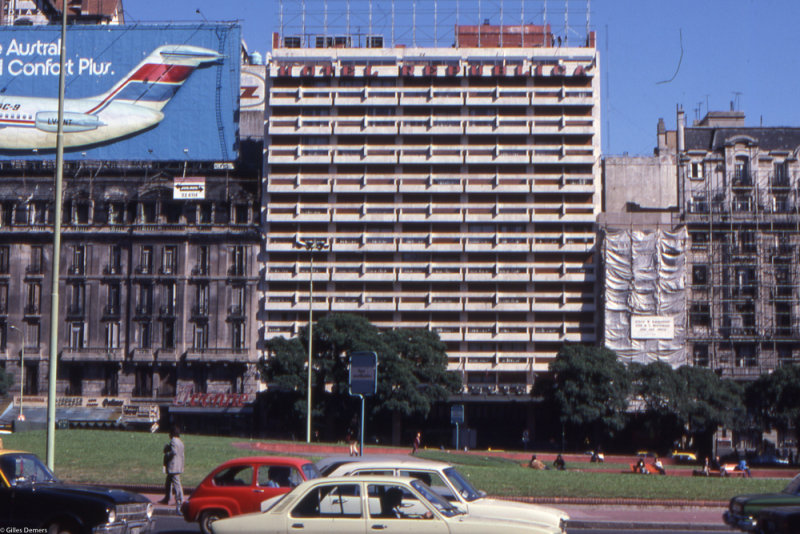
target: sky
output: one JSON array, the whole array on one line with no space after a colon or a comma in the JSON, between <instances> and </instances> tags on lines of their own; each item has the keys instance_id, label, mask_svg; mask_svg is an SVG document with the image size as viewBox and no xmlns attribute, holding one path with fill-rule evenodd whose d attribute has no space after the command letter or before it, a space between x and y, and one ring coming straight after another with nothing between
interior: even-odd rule
<instances>
[{"instance_id":1,"label":"sky","mask_svg":"<svg viewBox=\"0 0 800 534\"><path fill-rule=\"evenodd\" d=\"M388 43L393 33L396 43L451 46L454 23L475 24L488 18L492 24L550 23L553 32L580 41L586 30L588 5L590 30L596 32L600 62L602 106L601 143L604 154L648 155L654 151L658 118L664 118L667 128L675 129L677 106L684 108L689 124L711 111L734 109L745 112L747 126L800 126L800 31L800 0L435 0L266 0L123 0L127 23L175 21L190 22L239 20L248 50L266 55L271 49L271 35L283 26L285 35L302 26L303 3L307 33L319 33L311 29L329 27L329 33L342 33L349 22L351 32L380 33ZM348 20L343 14L349 4L352 15ZM394 32L390 8L394 3Z\"/></svg>"}]
</instances>

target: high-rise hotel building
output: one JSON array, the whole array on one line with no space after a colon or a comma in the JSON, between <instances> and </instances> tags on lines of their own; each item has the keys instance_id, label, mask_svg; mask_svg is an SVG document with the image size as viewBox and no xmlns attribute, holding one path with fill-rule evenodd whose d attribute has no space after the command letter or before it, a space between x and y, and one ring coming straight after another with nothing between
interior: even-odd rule
<instances>
[{"instance_id":1,"label":"high-rise hotel building","mask_svg":"<svg viewBox=\"0 0 800 534\"><path fill-rule=\"evenodd\" d=\"M308 321L310 279L312 275L314 318L333 312L359 313L381 328L425 328L437 331L447 346L450 368L462 373L467 396L528 394L536 374L545 371L564 343L596 343L598 334L596 218L600 210L600 67L593 32L582 43L566 45L544 25L493 26L456 26L455 46L432 48L388 46L380 35L357 39L346 36L275 35L269 61L263 198L265 243L264 302L265 337L294 336ZM310 252L299 244L323 240L319 250Z\"/></svg>"}]
</instances>

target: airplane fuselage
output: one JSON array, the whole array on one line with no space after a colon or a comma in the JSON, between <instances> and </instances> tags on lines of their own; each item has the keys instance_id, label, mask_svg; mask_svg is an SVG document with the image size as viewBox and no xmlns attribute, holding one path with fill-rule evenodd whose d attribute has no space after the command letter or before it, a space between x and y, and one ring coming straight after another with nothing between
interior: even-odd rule
<instances>
[{"instance_id":1,"label":"airplane fuselage","mask_svg":"<svg viewBox=\"0 0 800 534\"><path fill-rule=\"evenodd\" d=\"M83 99L66 99L64 105L64 147L86 146L109 141L130 135L158 124L165 117L161 111L130 103L114 101L105 104L101 110L91 113L86 112L96 108L100 103L100 98L87 98ZM9 96L0 98L0 148L7 150L55 149L58 122L57 117L57 100L50 98Z\"/></svg>"}]
</instances>

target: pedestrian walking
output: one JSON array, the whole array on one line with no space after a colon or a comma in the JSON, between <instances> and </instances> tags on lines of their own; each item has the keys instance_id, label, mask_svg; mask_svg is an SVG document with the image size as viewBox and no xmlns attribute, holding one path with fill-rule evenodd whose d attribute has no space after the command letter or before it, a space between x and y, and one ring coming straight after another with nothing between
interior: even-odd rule
<instances>
[{"instance_id":1,"label":"pedestrian walking","mask_svg":"<svg viewBox=\"0 0 800 534\"><path fill-rule=\"evenodd\" d=\"M162 504L169 504L170 496L174 494L176 507L179 513L183 500L183 492L180 477L184 470L185 459L184 450L184 445L180 438L180 433L178 427L173 427L170 433L170 442L164 447L163 464L163 468L166 475L165 484L165 494L163 499L159 501Z\"/></svg>"},{"instance_id":2,"label":"pedestrian walking","mask_svg":"<svg viewBox=\"0 0 800 534\"><path fill-rule=\"evenodd\" d=\"M421 444L421 433L422 432L418 431L415 436L413 443L412 454L414 453L420 448Z\"/></svg>"}]
</instances>

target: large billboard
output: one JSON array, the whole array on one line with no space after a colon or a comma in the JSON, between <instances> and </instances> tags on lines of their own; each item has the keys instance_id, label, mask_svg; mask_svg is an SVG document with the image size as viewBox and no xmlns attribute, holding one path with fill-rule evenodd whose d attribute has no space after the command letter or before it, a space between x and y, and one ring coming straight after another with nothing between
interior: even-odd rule
<instances>
[{"instance_id":1,"label":"large billboard","mask_svg":"<svg viewBox=\"0 0 800 534\"><path fill-rule=\"evenodd\" d=\"M204 23L184 25L68 26L66 42L66 85L64 115L65 158L73 160L169 160L232 161L236 159L240 76L240 27L235 24ZM57 127L60 27L54 26L0 27L0 159L52 159L55 152Z\"/></svg>"}]
</instances>

